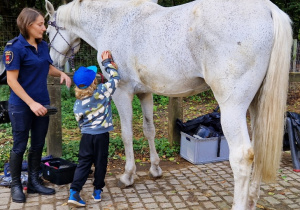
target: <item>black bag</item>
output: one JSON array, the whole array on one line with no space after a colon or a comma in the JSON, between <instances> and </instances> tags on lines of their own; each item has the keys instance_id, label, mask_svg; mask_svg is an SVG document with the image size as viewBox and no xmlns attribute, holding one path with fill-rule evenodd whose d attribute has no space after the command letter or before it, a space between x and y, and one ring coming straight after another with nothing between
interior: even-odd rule
<instances>
[{"instance_id":1,"label":"black bag","mask_svg":"<svg viewBox=\"0 0 300 210\"><path fill-rule=\"evenodd\" d=\"M4 64L3 65L2 61L0 61L0 85L7 84L6 70Z\"/></svg>"},{"instance_id":2,"label":"black bag","mask_svg":"<svg viewBox=\"0 0 300 210\"><path fill-rule=\"evenodd\" d=\"M215 137L222 136L224 135L222 129L220 119L219 106L217 108L213 110L213 112L196 118L188 121L184 123L181 120L177 119L176 122L177 125L180 130L181 131L188 134L192 136L194 135L198 135L203 138Z\"/></svg>"},{"instance_id":3,"label":"black bag","mask_svg":"<svg viewBox=\"0 0 300 210\"><path fill-rule=\"evenodd\" d=\"M292 133L289 133L287 128L285 131L283 142L283 150L286 151L290 150L290 143L289 139L290 137L292 138L294 143L295 143L295 147L299 153L300 149L300 114L293 112L287 112L286 115L286 117L290 119L292 127L290 131L292 131Z\"/></svg>"},{"instance_id":4,"label":"black bag","mask_svg":"<svg viewBox=\"0 0 300 210\"><path fill-rule=\"evenodd\" d=\"M8 112L8 101L0 101L0 124L7 123L11 122L10 121L9 115Z\"/></svg>"}]
</instances>

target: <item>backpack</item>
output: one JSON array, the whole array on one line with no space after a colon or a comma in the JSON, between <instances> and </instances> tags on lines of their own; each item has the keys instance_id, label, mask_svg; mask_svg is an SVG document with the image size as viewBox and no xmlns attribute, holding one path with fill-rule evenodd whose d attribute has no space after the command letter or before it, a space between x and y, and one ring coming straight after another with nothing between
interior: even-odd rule
<instances>
[{"instance_id":1,"label":"backpack","mask_svg":"<svg viewBox=\"0 0 300 210\"><path fill-rule=\"evenodd\" d=\"M9 115L8 112L8 101L0 101L0 124L7 123L11 122L10 121Z\"/></svg>"},{"instance_id":2,"label":"backpack","mask_svg":"<svg viewBox=\"0 0 300 210\"><path fill-rule=\"evenodd\" d=\"M2 85L7 84L6 71L5 66L2 61L2 58L0 61L0 85Z\"/></svg>"}]
</instances>

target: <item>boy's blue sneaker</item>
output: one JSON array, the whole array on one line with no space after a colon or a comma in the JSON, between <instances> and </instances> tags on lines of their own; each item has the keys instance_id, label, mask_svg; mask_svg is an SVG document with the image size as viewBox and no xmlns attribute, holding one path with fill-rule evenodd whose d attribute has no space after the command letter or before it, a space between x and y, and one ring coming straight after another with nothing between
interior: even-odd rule
<instances>
[{"instance_id":1,"label":"boy's blue sneaker","mask_svg":"<svg viewBox=\"0 0 300 210\"><path fill-rule=\"evenodd\" d=\"M101 201L101 193L102 191L100 189L96 190L98 189L94 189L93 195L92 195L94 199L94 201Z\"/></svg>"},{"instance_id":2,"label":"boy's blue sneaker","mask_svg":"<svg viewBox=\"0 0 300 210\"><path fill-rule=\"evenodd\" d=\"M78 191L76 191L72 189L70 189L70 196L68 202L68 204L72 204L79 207L84 207L86 204L81 198Z\"/></svg>"}]
</instances>

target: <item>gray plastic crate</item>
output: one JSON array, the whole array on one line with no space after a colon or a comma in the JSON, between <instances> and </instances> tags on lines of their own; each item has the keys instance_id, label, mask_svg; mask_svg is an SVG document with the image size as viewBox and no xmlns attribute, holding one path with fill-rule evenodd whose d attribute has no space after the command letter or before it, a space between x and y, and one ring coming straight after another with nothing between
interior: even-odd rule
<instances>
[{"instance_id":1,"label":"gray plastic crate","mask_svg":"<svg viewBox=\"0 0 300 210\"><path fill-rule=\"evenodd\" d=\"M212 162L216 162L229 160L229 149L228 144L224 136L221 137L219 158L218 156L217 158L218 144L218 137L208 138L202 138L202 139L191 136L183 132L181 132L181 140L180 153L181 157L194 164L203 164Z\"/></svg>"}]
</instances>

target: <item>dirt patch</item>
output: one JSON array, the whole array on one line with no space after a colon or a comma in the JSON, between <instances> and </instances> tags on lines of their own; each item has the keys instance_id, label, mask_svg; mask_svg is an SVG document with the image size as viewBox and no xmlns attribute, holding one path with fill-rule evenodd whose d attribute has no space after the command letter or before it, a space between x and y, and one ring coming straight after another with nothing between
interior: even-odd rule
<instances>
[{"instance_id":1,"label":"dirt patch","mask_svg":"<svg viewBox=\"0 0 300 210\"><path fill-rule=\"evenodd\" d=\"M168 159L162 159L159 164L163 171L170 170L174 170L179 169L183 167L183 164L185 167L192 166L193 166L193 164L180 157L180 155L178 155L171 161ZM125 160L118 159L114 160L115 159L109 159L108 167L107 172L109 176L110 173L115 174L124 174ZM136 164L136 171L149 171L151 165L150 161L145 161L137 163Z\"/></svg>"},{"instance_id":2,"label":"dirt patch","mask_svg":"<svg viewBox=\"0 0 300 210\"><path fill-rule=\"evenodd\" d=\"M288 94L287 106L287 110L293 112L300 113L300 83L292 82L294 83L290 83Z\"/></svg>"}]
</instances>

